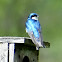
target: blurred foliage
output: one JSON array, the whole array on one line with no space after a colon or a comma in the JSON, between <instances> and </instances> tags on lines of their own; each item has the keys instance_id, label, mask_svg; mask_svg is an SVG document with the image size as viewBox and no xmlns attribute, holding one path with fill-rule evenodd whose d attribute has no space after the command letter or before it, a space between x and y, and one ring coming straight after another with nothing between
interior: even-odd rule
<instances>
[{"instance_id":1,"label":"blurred foliage","mask_svg":"<svg viewBox=\"0 0 62 62\"><path fill-rule=\"evenodd\" d=\"M50 42L50 46L51 44L50 48L42 49L41 48L39 54L40 52L39 61L39 62L43 61L41 62L62 62L62 1L60 0L29 0L31 1L27 0L0 0L0 36L28 36L26 32L25 31L25 21L26 21L29 14L33 12L37 13L38 15L39 13L39 20L42 27L42 32L44 41Z\"/></svg>"}]
</instances>

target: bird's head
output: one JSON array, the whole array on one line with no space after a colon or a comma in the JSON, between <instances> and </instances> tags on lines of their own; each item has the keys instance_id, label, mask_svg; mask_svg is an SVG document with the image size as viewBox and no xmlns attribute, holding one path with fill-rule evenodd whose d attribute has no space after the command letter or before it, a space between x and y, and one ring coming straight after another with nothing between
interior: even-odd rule
<instances>
[{"instance_id":1,"label":"bird's head","mask_svg":"<svg viewBox=\"0 0 62 62\"><path fill-rule=\"evenodd\" d=\"M27 17L34 20L38 20L38 16L39 17L36 13L32 13Z\"/></svg>"}]
</instances>

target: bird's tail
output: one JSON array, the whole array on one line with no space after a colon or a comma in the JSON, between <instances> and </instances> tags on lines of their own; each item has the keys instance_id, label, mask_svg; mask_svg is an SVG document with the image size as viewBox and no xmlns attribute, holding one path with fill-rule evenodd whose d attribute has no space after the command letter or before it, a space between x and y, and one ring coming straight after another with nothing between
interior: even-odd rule
<instances>
[{"instance_id":1,"label":"bird's tail","mask_svg":"<svg viewBox=\"0 0 62 62\"><path fill-rule=\"evenodd\" d=\"M39 50L39 48L45 48L44 42L43 45L38 45L40 46L36 45L36 50Z\"/></svg>"},{"instance_id":2,"label":"bird's tail","mask_svg":"<svg viewBox=\"0 0 62 62\"><path fill-rule=\"evenodd\" d=\"M32 40L33 42L36 46L36 50L39 50L39 47L45 48L45 47L42 40L41 41L41 37L39 38L35 38L32 32L28 32L28 34Z\"/></svg>"}]
</instances>

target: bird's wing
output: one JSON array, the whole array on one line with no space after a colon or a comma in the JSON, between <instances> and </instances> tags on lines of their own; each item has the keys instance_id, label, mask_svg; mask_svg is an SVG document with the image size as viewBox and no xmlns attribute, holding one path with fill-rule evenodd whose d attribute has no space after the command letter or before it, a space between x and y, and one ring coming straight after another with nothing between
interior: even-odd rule
<instances>
[{"instance_id":1,"label":"bird's wing","mask_svg":"<svg viewBox=\"0 0 62 62\"><path fill-rule=\"evenodd\" d=\"M41 26L39 21L37 19L36 25L36 29L37 27L38 32L41 32Z\"/></svg>"},{"instance_id":2,"label":"bird's wing","mask_svg":"<svg viewBox=\"0 0 62 62\"><path fill-rule=\"evenodd\" d=\"M31 28L30 32L29 30L28 33L28 34L31 38L34 44L38 47L39 47L43 46L43 42L41 32L41 27L38 23L38 25L34 25L36 24L31 21L33 20L29 20L28 23L29 28Z\"/></svg>"}]
</instances>

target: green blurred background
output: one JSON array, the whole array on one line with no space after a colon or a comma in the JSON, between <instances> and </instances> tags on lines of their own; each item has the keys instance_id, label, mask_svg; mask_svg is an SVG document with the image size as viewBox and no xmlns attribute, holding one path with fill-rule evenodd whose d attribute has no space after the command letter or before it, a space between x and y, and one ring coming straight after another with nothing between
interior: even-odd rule
<instances>
[{"instance_id":1,"label":"green blurred background","mask_svg":"<svg viewBox=\"0 0 62 62\"><path fill-rule=\"evenodd\" d=\"M0 0L0 36L15 36L26 37L28 36L26 32L25 31L25 23L29 14L33 12L38 14L39 16L39 20L42 27L43 40L47 42L50 42L50 48L42 49L44 48L40 49L39 55L40 53L39 58L39 62L62 62L62 1L60 0Z\"/></svg>"}]
</instances>

